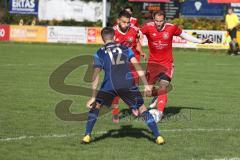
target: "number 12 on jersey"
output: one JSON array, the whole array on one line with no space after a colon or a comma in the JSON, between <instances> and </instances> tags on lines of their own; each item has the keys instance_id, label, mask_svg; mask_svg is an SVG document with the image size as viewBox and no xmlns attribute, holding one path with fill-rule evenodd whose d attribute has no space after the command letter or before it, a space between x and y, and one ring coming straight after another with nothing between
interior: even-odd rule
<instances>
[{"instance_id":1,"label":"number 12 on jersey","mask_svg":"<svg viewBox=\"0 0 240 160\"><path fill-rule=\"evenodd\" d=\"M126 63L122 60L121 61L122 51L119 47L115 47L117 48L113 48L111 51L111 49L107 49L107 53L109 54L112 64L113 65L117 65ZM113 56L113 53L117 53L117 57L116 62Z\"/></svg>"}]
</instances>

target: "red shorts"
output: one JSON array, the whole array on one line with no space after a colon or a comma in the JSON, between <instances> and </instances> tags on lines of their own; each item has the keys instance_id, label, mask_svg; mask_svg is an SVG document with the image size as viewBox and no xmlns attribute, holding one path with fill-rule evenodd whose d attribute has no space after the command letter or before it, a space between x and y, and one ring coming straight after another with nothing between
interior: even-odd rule
<instances>
[{"instance_id":1,"label":"red shorts","mask_svg":"<svg viewBox=\"0 0 240 160\"><path fill-rule=\"evenodd\" d=\"M113 99L112 104L119 104L120 97L118 96L117 96Z\"/></svg>"},{"instance_id":2,"label":"red shorts","mask_svg":"<svg viewBox=\"0 0 240 160\"><path fill-rule=\"evenodd\" d=\"M168 81L172 81L171 80L173 76L174 70L174 66L173 64L167 65L163 65L156 63L148 63L147 69L146 71L146 75L148 83L151 85L155 84L158 80L163 79Z\"/></svg>"}]
</instances>

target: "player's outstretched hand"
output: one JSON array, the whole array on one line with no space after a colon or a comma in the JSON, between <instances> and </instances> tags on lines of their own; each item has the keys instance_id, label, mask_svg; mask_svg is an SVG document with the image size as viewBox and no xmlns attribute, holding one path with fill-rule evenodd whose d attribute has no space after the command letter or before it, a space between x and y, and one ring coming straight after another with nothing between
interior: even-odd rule
<instances>
[{"instance_id":1,"label":"player's outstretched hand","mask_svg":"<svg viewBox=\"0 0 240 160\"><path fill-rule=\"evenodd\" d=\"M207 38L207 39L202 40L201 44L209 43L213 43L213 41L211 41L211 40Z\"/></svg>"},{"instance_id":2,"label":"player's outstretched hand","mask_svg":"<svg viewBox=\"0 0 240 160\"><path fill-rule=\"evenodd\" d=\"M145 96L149 96L148 97L152 96L152 91L150 86L149 85L145 85L144 88L144 90Z\"/></svg>"},{"instance_id":3,"label":"player's outstretched hand","mask_svg":"<svg viewBox=\"0 0 240 160\"><path fill-rule=\"evenodd\" d=\"M95 102L95 98L93 97L89 100L88 101L86 105L87 108L91 109L92 108L92 104Z\"/></svg>"},{"instance_id":4,"label":"player's outstretched hand","mask_svg":"<svg viewBox=\"0 0 240 160\"><path fill-rule=\"evenodd\" d=\"M144 59L146 61L147 60L147 56L145 52L142 52L141 55Z\"/></svg>"}]
</instances>

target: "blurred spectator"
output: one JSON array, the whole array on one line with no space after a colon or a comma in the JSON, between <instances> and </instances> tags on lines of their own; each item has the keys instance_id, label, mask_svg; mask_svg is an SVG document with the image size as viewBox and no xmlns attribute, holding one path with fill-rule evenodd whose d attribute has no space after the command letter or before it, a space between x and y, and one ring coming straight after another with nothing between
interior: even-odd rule
<instances>
[{"instance_id":1,"label":"blurred spectator","mask_svg":"<svg viewBox=\"0 0 240 160\"><path fill-rule=\"evenodd\" d=\"M24 23L23 19L20 19L19 24L20 25L24 25Z\"/></svg>"},{"instance_id":2,"label":"blurred spectator","mask_svg":"<svg viewBox=\"0 0 240 160\"><path fill-rule=\"evenodd\" d=\"M31 23L32 26L35 26L37 22L37 18L35 17L34 17Z\"/></svg>"},{"instance_id":3,"label":"blurred spectator","mask_svg":"<svg viewBox=\"0 0 240 160\"><path fill-rule=\"evenodd\" d=\"M229 52L230 55L237 55L239 50L239 46L236 38L237 34L237 26L239 25L239 21L238 16L234 13L232 8L228 8L228 14L226 16L226 21L225 19L227 30L231 38L231 42L229 43L230 47Z\"/></svg>"}]
</instances>

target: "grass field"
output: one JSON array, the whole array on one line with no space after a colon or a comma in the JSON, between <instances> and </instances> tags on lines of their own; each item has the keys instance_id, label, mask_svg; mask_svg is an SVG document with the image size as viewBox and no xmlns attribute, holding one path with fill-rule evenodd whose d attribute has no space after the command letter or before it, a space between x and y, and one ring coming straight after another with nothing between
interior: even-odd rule
<instances>
[{"instance_id":1,"label":"grass field","mask_svg":"<svg viewBox=\"0 0 240 160\"><path fill-rule=\"evenodd\" d=\"M55 91L49 86L49 77L56 68L70 59L80 55L93 54L99 46L91 45L42 44L0 43L0 160L28 160L43 159L76 160L119 159L138 160L142 159L151 160L163 159L162 160L223 159L240 158L240 57L225 56L224 51L192 50L175 50L175 72L173 82L174 89L169 94L169 102L165 112L167 116L162 123L158 124L167 143L161 147L151 141L151 135L144 123L128 116L117 124L112 123L110 115L101 117L94 129L94 142L89 145L81 145L80 141L85 131L85 122L60 120L55 114L55 105L65 99L73 100L71 111L75 114L86 110L85 105L87 97L62 94ZM84 74L85 68L78 68L69 75L64 83L75 85L88 85L80 79ZM121 105L122 110L128 107Z\"/></svg>"}]
</instances>

